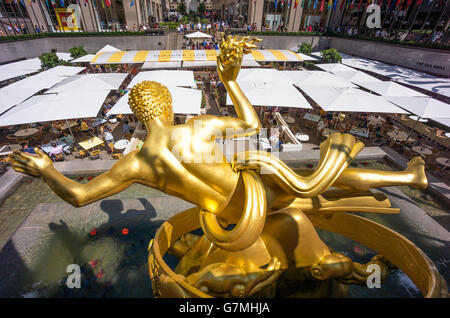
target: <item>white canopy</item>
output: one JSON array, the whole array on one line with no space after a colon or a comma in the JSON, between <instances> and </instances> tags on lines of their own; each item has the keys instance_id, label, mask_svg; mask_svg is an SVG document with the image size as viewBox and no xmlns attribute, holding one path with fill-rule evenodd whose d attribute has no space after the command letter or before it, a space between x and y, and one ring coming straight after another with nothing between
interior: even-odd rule
<instances>
[{"instance_id":1,"label":"white canopy","mask_svg":"<svg viewBox=\"0 0 450 318\"><path fill-rule=\"evenodd\" d=\"M327 88L315 86L302 86L301 89L321 107L326 111L347 112L358 112L381 113L407 113L407 112L391 103L382 97L371 94L355 88Z\"/></svg>"},{"instance_id":2,"label":"white canopy","mask_svg":"<svg viewBox=\"0 0 450 318\"><path fill-rule=\"evenodd\" d=\"M450 118L450 105L432 98L428 97L412 96L408 97L402 96L395 96L393 97L386 97L389 101L422 118Z\"/></svg>"},{"instance_id":3,"label":"white canopy","mask_svg":"<svg viewBox=\"0 0 450 318\"><path fill-rule=\"evenodd\" d=\"M414 86L436 93L446 96L450 96L450 79L438 77L421 72L398 66L384 63L364 58L342 54L342 63L356 68L373 72L390 78L398 82Z\"/></svg>"},{"instance_id":4,"label":"white canopy","mask_svg":"<svg viewBox=\"0 0 450 318\"><path fill-rule=\"evenodd\" d=\"M360 84L368 82L380 82L382 81L378 79L363 72L355 70L351 71L337 71L331 72L334 74L339 77L343 78L351 82L356 84Z\"/></svg>"},{"instance_id":5,"label":"white canopy","mask_svg":"<svg viewBox=\"0 0 450 318\"><path fill-rule=\"evenodd\" d=\"M143 81L155 81L160 83L166 86L179 86L196 88L193 71L181 70L170 70L166 71L151 71L141 72L136 75L128 86L130 88Z\"/></svg>"},{"instance_id":6,"label":"white canopy","mask_svg":"<svg viewBox=\"0 0 450 318\"><path fill-rule=\"evenodd\" d=\"M324 64L316 64L316 66L328 72L334 73L337 72L351 71L354 72L355 70L355 69L339 63L326 63Z\"/></svg>"},{"instance_id":7,"label":"white canopy","mask_svg":"<svg viewBox=\"0 0 450 318\"><path fill-rule=\"evenodd\" d=\"M169 86L168 87L172 97L172 104L174 113L183 114L199 114L200 112L202 96L202 92L199 90L179 87ZM128 93L124 94L114 106L108 113L108 115L127 114L132 114L131 110L128 103Z\"/></svg>"},{"instance_id":8,"label":"white canopy","mask_svg":"<svg viewBox=\"0 0 450 318\"><path fill-rule=\"evenodd\" d=\"M85 55L71 61L71 63L90 62L92 61L92 59L97 55L93 54L88 54L86 55Z\"/></svg>"},{"instance_id":9,"label":"white canopy","mask_svg":"<svg viewBox=\"0 0 450 318\"><path fill-rule=\"evenodd\" d=\"M217 62L215 61L208 61L204 60L206 61L184 61L183 63L183 67L186 68L196 68L213 67L217 67ZM259 63L254 60L243 60L242 63L241 67L262 67Z\"/></svg>"},{"instance_id":10,"label":"white canopy","mask_svg":"<svg viewBox=\"0 0 450 318\"><path fill-rule=\"evenodd\" d=\"M11 63L6 64L0 66L0 82L6 80L20 76L36 72L40 70L41 66L41 62L38 57L37 58L29 59Z\"/></svg>"},{"instance_id":11,"label":"white canopy","mask_svg":"<svg viewBox=\"0 0 450 318\"><path fill-rule=\"evenodd\" d=\"M70 92L55 94L50 94L34 96L17 106L7 113L0 117L0 126L5 126L22 124L40 122L69 119L91 117L96 117L103 103L109 92L105 90L99 90L97 91L87 91L82 94L78 92Z\"/></svg>"},{"instance_id":12,"label":"white canopy","mask_svg":"<svg viewBox=\"0 0 450 318\"><path fill-rule=\"evenodd\" d=\"M70 91L77 92L82 94L86 91L91 90L109 90L118 89L127 76L127 73L99 73L97 74L85 74L72 76L65 79L55 86L46 92L47 93L72 92Z\"/></svg>"},{"instance_id":13,"label":"white canopy","mask_svg":"<svg viewBox=\"0 0 450 318\"><path fill-rule=\"evenodd\" d=\"M190 38L212 38L212 36L199 31L198 31L185 35L185 37Z\"/></svg>"},{"instance_id":14,"label":"white canopy","mask_svg":"<svg viewBox=\"0 0 450 318\"><path fill-rule=\"evenodd\" d=\"M2 113L11 107L25 100L36 93L44 89L47 89L60 82L68 76L75 75L86 68L83 67L58 66L48 70L18 81L0 89L0 114Z\"/></svg>"},{"instance_id":15,"label":"white canopy","mask_svg":"<svg viewBox=\"0 0 450 318\"><path fill-rule=\"evenodd\" d=\"M57 52L56 55L57 55L59 59L66 61L70 61L74 59L71 57L71 53L65 53Z\"/></svg>"},{"instance_id":16,"label":"white canopy","mask_svg":"<svg viewBox=\"0 0 450 318\"><path fill-rule=\"evenodd\" d=\"M281 71L286 75L293 81L296 86L301 87L304 85L312 86L333 87L357 87L348 81L333 74L327 72L319 71Z\"/></svg>"},{"instance_id":17,"label":"white canopy","mask_svg":"<svg viewBox=\"0 0 450 318\"><path fill-rule=\"evenodd\" d=\"M378 82L367 82L361 83L358 85L383 96L421 96L425 97L428 96L399 84L389 81L380 81Z\"/></svg>"},{"instance_id":18,"label":"white canopy","mask_svg":"<svg viewBox=\"0 0 450 318\"><path fill-rule=\"evenodd\" d=\"M153 61L149 61L151 62L144 62L141 69L145 70L146 69L168 69L181 68L181 61L163 62Z\"/></svg>"},{"instance_id":19,"label":"white canopy","mask_svg":"<svg viewBox=\"0 0 450 318\"><path fill-rule=\"evenodd\" d=\"M300 52L298 52L298 46L296 46L289 49L292 50L290 51L296 52L297 55L301 57L304 61L319 61L320 57L320 54L318 59L315 57L304 54ZM312 52L311 55L314 55Z\"/></svg>"},{"instance_id":20,"label":"white canopy","mask_svg":"<svg viewBox=\"0 0 450 318\"><path fill-rule=\"evenodd\" d=\"M239 73L237 80L238 83L250 82L254 83L258 82L259 83L270 83L274 82L288 84L292 85L294 83L292 79L288 77L285 73L274 69L262 68L256 68L254 69L242 69Z\"/></svg>"},{"instance_id":21,"label":"white canopy","mask_svg":"<svg viewBox=\"0 0 450 318\"><path fill-rule=\"evenodd\" d=\"M313 109L305 98L292 84L279 82L243 82L239 84L242 90L253 106L276 106L285 107L302 108ZM227 94L227 105L231 105L233 104L228 93Z\"/></svg>"},{"instance_id":22,"label":"white canopy","mask_svg":"<svg viewBox=\"0 0 450 318\"><path fill-rule=\"evenodd\" d=\"M104 47L96 53L96 55L100 53L107 52L116 52L120 51L120 50L110 45L107 45Z\"/></svg>"},{"instance_id":23,"label":"white canopy","mask_svg":"<svg viewBox=\"0 0 450 318\"><path fill-rule=\"evenodd\" d=\"M432 120L433 120L444 125L448 127L450 127L450 118L432 118Z\"/></svg>"}]
</instances>

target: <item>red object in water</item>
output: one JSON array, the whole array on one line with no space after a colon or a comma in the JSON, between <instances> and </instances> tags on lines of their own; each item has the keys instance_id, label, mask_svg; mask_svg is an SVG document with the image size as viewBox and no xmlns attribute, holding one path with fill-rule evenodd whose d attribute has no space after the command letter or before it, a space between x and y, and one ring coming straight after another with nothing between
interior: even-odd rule
<instances>
[{"instance_id":1,"label":"red object in water","mask_svg":"<svg viewBox=\"0 0 450 318\"><path fill-rule=\"evenodd\" d=\"M88 233L92 236L96 235L97 233L97 229L94 229L90 231L92 232Z\"/></svg>"},{"instance_id":2,"label":"red object in water","mask_svg":"<svg viewBox=\"0 0 450 318\"><path fill-rule=\"evenodd\" d=\"M93 268L98 264L98 260L90 260L89 263L89 265Z\"/></svg>"},{"instance_id":3,"label":"red object in water","mask_svg":"<svg viewBox=\"0 0 450 318\"><path fill-rule=\"evenodd\" d=\"M367 162L363 162L363 165L366 166L369 164Z\"/></svg>"},{"instance_id":4,"label":"red object in water","mask_svg":"<svg viewBox=\"0 0 450 318\"><path fill-rule=\"evenodd\" d=\"M93 178L94 177L90 176L89 175L88 180L92 180Z\"/></svg>"},{"instance_id":5,"label":"red object in water","mask_svg":"<svg viewBox=\"0 0 450 318\"><path fill-rule=\"evenodd\" d=\"M125 227L122 231L123 236L124 235L127 235L129 232L130 231L126 228Z\"/></svg>"},{"instance_id":6,"label":"red object in water","mask_svg":"<svg viewBox=\"0 0 450 318\"><path fill-rule=\"evenodd\" d=\"M99 269L101 270L97 273L96 278L97 276L97 279L103 278L102 277L104 273L103 269Z\"/></svg>"},{"instance_id":7,"label":"red object in water","mask_svg":"<svg viewBox=\"0 0 450 318\"><path fill-rule=\"evenodd\" d=\"M84 179L84 177L78 177L78 181L80 181Z\"/></svg>"}]
</instances>

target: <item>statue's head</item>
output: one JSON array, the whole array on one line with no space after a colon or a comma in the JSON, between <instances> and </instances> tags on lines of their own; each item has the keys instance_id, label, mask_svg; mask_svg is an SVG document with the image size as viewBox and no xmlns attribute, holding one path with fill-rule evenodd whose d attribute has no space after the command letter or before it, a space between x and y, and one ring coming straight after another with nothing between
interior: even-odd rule
<instances>
[{"instance_id":1,"label":"statue's head","mask_svg":"<svg viewBox=\"0 0 450 318\"><path fill-rule=\"evenodd\" d=\"M140 122L145 123L156 118L160 118L173 124L173 119L174 115L172 107L172 100L171 95L167 87L155 81L142 81L132 88L129 94L129 105L131 109Z\"/></svg>"}]
</instances>

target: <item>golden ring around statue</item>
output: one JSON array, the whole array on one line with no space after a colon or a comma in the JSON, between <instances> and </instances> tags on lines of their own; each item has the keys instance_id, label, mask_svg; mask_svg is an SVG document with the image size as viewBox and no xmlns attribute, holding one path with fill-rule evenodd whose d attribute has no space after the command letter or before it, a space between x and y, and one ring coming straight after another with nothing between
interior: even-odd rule
<instances>
[{"instance_id":1,"label":"golden ring around statue","mask_svg":"<svg viewBox=\"0 0 450 318\"><path fill-rule=\"evenodd\" d=\"M425 298L446 297L447 293L446 284L434 264L416 245L400 234L384 226L360 216L344 212L339 212L326 216L322 214L309 215L315 227L342 235L362 244L382 255L404 272L413 282ZM184 211L174 216L162 224L155 236L150 242L148 248L149 254L148 259L149 271L152 282L154 297L162 297L213 298L190 284L182 276L175 273L162 258L171 246L175 242L183 235L200 228L199 214L200 208L196 207Z\"/></svg>"}]
</instances>

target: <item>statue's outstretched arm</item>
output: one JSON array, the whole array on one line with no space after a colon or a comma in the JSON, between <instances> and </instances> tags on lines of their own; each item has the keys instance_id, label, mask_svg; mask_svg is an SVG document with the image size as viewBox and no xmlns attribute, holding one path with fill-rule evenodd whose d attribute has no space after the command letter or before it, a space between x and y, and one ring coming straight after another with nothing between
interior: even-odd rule
<instances>
[{"instance_id":1,"label":"statue's outstretched arm","mask_svg":"<svg viewBox=\"0 0 450 318\"><path fill-rule=\"evenodd\" d=\"M50 158L39 148L35 148L36 155L15 151L10 155L13 169L18 172L24 173L36 177L41 177L59 197L76 207L80 207L101 199L112 195L121 191L133 183L137 181L138 171L138 164L135 158L136 152L131 153L121 159L108 171L96 177L86 184L81 184L64 176L54 166Z\"/></svg>"},{"instance_id":2,"label":"statue's outstretched arm","mask_svg":"<svg viewBox=\"0 0 450 318\"><path fill-rule=\"evenodd\" d=\"M215 119L214 127L225 132L226 129L238 129L246 132L237 134L236 136L248 136L257 133L261 125L258 117L253 107L239 86L236 81L237 76L240 70L244 54L248 54L252 48L257 47L253 44L261 40L255 38L249 41L249 37L240 38L237 36L233 37L229 36L220 43L220 51L217 60L217 67L219 76L226 89L229 94L234 105L239 119L228 117L219 117Z\"/></svg>"}]
</instances>

